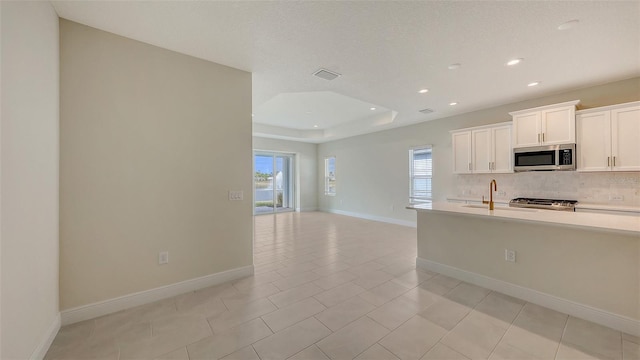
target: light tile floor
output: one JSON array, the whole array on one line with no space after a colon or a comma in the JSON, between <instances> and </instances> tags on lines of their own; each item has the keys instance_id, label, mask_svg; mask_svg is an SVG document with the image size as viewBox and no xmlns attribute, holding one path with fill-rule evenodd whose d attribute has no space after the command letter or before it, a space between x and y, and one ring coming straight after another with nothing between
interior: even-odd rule
<instances>
[{"instance_id":1,"label":"light tile floor","mask_svg":"<svg viewBox=\"0 0 640 360\"><path fill-rule=\"evenodd\" d=\"M640 359L639 338L444 276L415 268L416 246L416 231L412 228L323 213L285 213L255 217L254 276L61 328L45 359L48 359L353 359Z\"/></svg>"}]
</instances>

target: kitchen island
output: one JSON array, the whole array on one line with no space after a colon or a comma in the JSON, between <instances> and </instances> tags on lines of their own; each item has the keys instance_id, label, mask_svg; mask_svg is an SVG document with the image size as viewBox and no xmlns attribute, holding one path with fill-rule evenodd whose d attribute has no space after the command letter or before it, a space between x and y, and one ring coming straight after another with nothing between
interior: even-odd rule
<instances>
[{"instance_id":1,"label":"kitchen island","mask_svg":"<svg viewBox=\"0 0 640 360\"><path fill-rule=\"evenodd\" d=\"M629 333L640 335L640 217L631 216L498 207L491 211L480 205L468 205L445 203L411 205L417 212L417 266L441 273ZM506 249L515 251L515 262L505 261Z\"/></svg>"}]
</instances>

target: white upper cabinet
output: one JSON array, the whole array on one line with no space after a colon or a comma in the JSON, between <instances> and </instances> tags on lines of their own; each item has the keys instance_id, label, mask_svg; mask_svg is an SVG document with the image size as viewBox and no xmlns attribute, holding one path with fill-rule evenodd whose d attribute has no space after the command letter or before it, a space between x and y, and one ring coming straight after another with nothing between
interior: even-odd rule
<instances>
[{"instance_id":1,"label":"white upper cabinet","mask_svg":"<svg viewBox=\"0 0 640 360\"><path fill-rule=\"evenodd\" d=\"M540 112L534 112L532 113L528 113L516 115L513 115L513 147L525 147L538 146L540 143L541 125L540 116Z\"/></svg>"},{"instance_id":2,"label":"white upper cabinet","mask_svg":"<svg viewBox=\"0 0 640 360\"><path fill-rule=\"evenodd\" d=\"M453 165L453 172L457 174L484 173L504 173L513 172L512 162L511 133L511 124L507 123L502 124L463 129L452 131Z\"/></svg>"},{"instance_id":3,"label":"white upper cabinet","mask_svg":"<svg viewBox=\"0 0 640 360\"><path fill-rule=\"evenodd\" d=\"M491 171L492 152L491 133L490 129L480 129L476 130L472 130L472 158L471 165L473 173L490 173Z\"/></svg>"},{"instance_id":4,"label":"white upper cabinet","mask_svg":"<svg viewBox=\"0 0 640 360\"><path fill-rule=\"evenodd\" d=\"M628 108L613 110L611 112L612 132L612 170L617 171L640 171L640 104Z\"/></svg>"},{"instance_id":5,"label":"white upper cabinet","mask_svg":"<svg viewBox=\"0 0 640 360\"><path fill-rule=\"evenodd\" d=\"M509 123L509 125L494 127L491 129L493 146L492 151L492 173L508 173L513 172L512 153L512 141L511 137L512 131L512 127Z\"/></svg>"},{"instance_id":6,"label":"white upper cabinet","mask_svg":"<svg viewBox=\"0 0 640 360\"><path fill-rule=\"evenodd\" d=\"M460 174L464 174L471 173L471 131L464 131L452 133L453 163L453 173Z\"/></svg>"},{"instance_id":7,"label":"white upper cabinet","mask_svg":"<svg viewBox=\"0 0 640 360\"><path fill-rule=\"evenodd\" d=\"M578 157L577 166L577 171L640 171L640 102L628 103L579 111L576 116L577 150Z\"/></svg>"},{"instance_id":8,"label":"white upper cabinet","mask_svg":"<svg viewBox=\"0 0 640 360\"><path fill-rule=\"evenodd\" d=\"M575 131L575 109L580 100L573 101L530 109L513 112L509 113L513 118L513 148L538 146L543 145L567 144L576 142Z\"/></svg>"},{"instance_id":9,"label":"white upper cabinet","mask_svg":"<svg viewBox=\"0 0 640 360\"><path fill-rule=\"evenodd\" d=\"M579 114L576 117L576 121L577 143L576 147L577 159L577 171L606 171L610 170L611 154L611 134L610 111L600 111L591 113Z\"/></svg>"}]
</instances>

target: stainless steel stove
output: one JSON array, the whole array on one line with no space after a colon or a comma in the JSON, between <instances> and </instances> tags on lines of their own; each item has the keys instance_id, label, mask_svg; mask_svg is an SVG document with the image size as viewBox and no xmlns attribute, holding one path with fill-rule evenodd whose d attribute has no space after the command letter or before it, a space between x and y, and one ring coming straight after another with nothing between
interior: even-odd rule
<instances>
[{"instance_id":1,"label":"stainless steel stove","mask_svg":"<svg viewBox=\"0 0 640 360\"><path fill-rule=\"evenodd\" d=\"M510 201L509 205L510 207L531 208L564 211L575 211L575 206L578 202L574 200L541 199L529 198L515 198Z\"/></svg>"}]
</instances>

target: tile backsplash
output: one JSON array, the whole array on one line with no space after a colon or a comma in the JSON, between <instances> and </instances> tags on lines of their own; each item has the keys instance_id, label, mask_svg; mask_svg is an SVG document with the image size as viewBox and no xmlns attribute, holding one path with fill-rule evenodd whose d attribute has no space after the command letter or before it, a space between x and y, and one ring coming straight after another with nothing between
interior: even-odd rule
<instances>
[{"instance_id":1,"label":"tile backsplash","mask_svg":"<svg viewBox=\"0 0 640 360\"><path fill-rule=\"evenodd\" d=\"M640 207L640 172L617 172L587 173L572 171L553 171L549 172L525 172L509 174L488 174L456 175L455 180L458 197L475 197L488 196L490 179L496 179L498 186L498 190L494 195L495 199L507 200L517 197L550 198L578 200L578 202Z\"/></svg>"}]
</instances>

